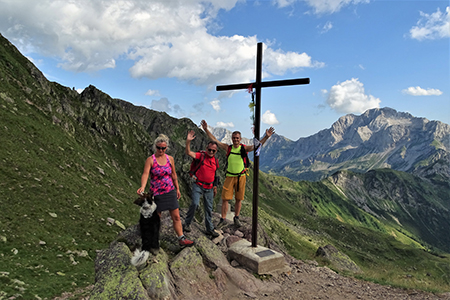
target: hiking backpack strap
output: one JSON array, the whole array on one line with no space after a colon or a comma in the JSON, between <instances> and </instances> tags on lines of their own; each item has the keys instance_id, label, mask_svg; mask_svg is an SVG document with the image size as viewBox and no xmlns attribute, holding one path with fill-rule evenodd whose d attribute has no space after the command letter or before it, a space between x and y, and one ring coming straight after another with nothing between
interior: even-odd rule
<instances>
[{"instance_id":1,"label":"hiking backpack strap","mask_svg":"<svg viewBox=\"0 0 450 300\"><path fill-rule=\"evenodd\" d=\"M233 145L229 145L226 158L227 156L227 162L225 172L226 170L226 174L235 175L237 175L238 179L238 182L236 191L239 191L239 181L241 176L246 173L247 170L249 165L249 162L246 150L245 149L245 145L241 143L240 153L231 152L232 146ZM232 173L227 170L228 166L228 158L230 154L239 155L240 155L243 161L244 165L244 169L239 173Z\"/></svg>"},{"instance_id":2,"label":"hiking backpack strap","mask_svg":"<svg viewBox=\"0 0 450 300\"><path fill-rule=\"evenodd\" d=\"M232 146L233 145L229 145L228 148L226 156L227 160L226 161L225 169L226 173L233 175L239 175L239 176L246 172L249 166L249 161L247 153L245 149L245 145L241 143L240 153L231 152ZM228 158L230 154L239 155L240 155L244 163L244 169L239 173L232 173L227 171L228 165Z\"/></svg>"},{"instance_id":3,"label":"hiking backpack strap","mask_svg":"<svg viewBox=\"0 0 450 300\"><path fill-rule=\"evenodd\" d=\"M220 176L217 175L217 171L219 167L219 163L217 157L214 156L215 160L216 167L214 179L213 186L218 186L220 183Z\"/></svg>"},{"instance_id":4,"label":"hiking backpack strap","mask_svg":"<svg viewBox=\"0 0 450 300\"><path fill-rule=\"evenodd\" d=\"M203 164L204 162L206 153L204 151L200 151L201 155L200 159L193 159L192 163L191 164L191 168L189 172L190 176L196 178L196 173Z\"/></svg>"}]
</instances>

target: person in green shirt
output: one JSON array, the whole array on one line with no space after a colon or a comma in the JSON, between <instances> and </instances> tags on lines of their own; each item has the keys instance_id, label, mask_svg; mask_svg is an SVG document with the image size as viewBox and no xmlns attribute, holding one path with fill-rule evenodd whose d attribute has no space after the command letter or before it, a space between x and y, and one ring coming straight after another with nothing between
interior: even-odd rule
<instances>
[{"instance_id":1,"label":"person in green shirt","mask_svg":"<svg viewBox=\"0 0 450 300\"><path fill-rule=\"evenodd\" d=\"M235 209L234 224L238 227L242 226L239 220L239 215L241 208L243 198L244 200L246 182L245 167L241 154L241 147L244 147L246 153L254 150L254 145L245 145L241 144L241 133L235 130L232 134L232 145L228 145L217 140L217 139L208 129L207 121L201 120L201 126L209 138L217 143L219 147L226 151L230 150L227 160L227 169L225 181L222 190L222 203L221 218L217 226L220 227L225 224L225 220L228 209L228 203L235 195ZM275 131L274 127L271 127L266 130L266 134L260 142L264 144Z\"/></svg>"}]
</instances>

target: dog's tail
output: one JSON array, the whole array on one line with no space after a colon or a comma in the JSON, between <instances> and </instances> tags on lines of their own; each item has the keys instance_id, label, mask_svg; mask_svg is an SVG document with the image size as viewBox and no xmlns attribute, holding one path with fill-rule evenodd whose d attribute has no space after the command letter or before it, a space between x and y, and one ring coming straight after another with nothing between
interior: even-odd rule
<instances>
[{"instance_id":1,"label":"dog's tail","mask_svg":"<svg viewBox=\"0 0 450 300\"><path fill-rule=\"evenodd\" d=\"M142 265L146 263L149 256L149 252L147 251L141 251L137 249L136 249L132 258L131 259L131 264L137 267Z\"/></svg>"}]
</instances>

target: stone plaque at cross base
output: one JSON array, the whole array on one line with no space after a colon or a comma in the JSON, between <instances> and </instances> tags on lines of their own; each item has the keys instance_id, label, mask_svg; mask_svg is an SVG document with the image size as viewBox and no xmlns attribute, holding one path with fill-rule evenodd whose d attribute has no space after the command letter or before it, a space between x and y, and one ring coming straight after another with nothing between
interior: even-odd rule
<instances>
[{"instance_id":1,"label":"stone plaque at cross base","mask_svg":"<svg viewBox=\"0 0 450 300\"><path fill-rule=\"evenodd\" d=\"M235 260L242 266L259 275L269 274L273 275L289 271L290 268L285 260L284 256L280 253L262 246L252 247L252 244L246 240L241 240L234 243L228 248L228 255L230 259Z\"/></svg>"}]
</instances>

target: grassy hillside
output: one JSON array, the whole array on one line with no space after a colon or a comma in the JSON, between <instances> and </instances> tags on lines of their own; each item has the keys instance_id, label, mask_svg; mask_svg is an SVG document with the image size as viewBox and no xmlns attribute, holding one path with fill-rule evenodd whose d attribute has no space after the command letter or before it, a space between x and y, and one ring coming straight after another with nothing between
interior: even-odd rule
<instances>
[{"instance_id":1,"label":"grassy hillside","mask_svg":"<svg viewBox=\"0 0 450 300\"><path fill-rule=\"evenodd\" d=\"M95 250L100 249L110 242L121 229L116 225L108 225L107 218L114 218L126 226L136 223L130 196L136 184L133 180L138 174L128 175L124 169L97 151L88 147L87 143L81 143L75 138L61 132L60 128L52 124L33 106L8 105L6 109L3 105L0 115L4 132L1 136L2 171L0 175L1 210L0 215L0 251L2 258L1 271L8 273L1 278L3 283L1 290L9 296L19 293L26 299L56 295L69 287L87 285L93 282L93 261L96 255Z\"/></svg>"},{"instance_id":2,"label":"grassy hillside","mask_svg":"<svg viewBox=\"0 0 450 300\"><path fill-rule=\"evenodd\" d=\"M447 233L450 226L450 189L442 184L436 184L411 174L390 169L382 169L361 174L348 172L339 172L324 181L331 189L335 188L339 193L343 193L348 201L359 206L389 226L391 235L399 235L409 231L414 236L426 242L432 248L438 248L450 253L450 237Z\"/></svg>"},{"instance_id":3,"label":"grassy hillside","mask_svg":"<svg viewBox=\"0 0 450 300\"><path fill-rule=\"evenodd\" d=\"M166 133L171 139L171 155L175 157L182 193L181 206L186 207L189 202L188 172L190 160L184 153L185 135L189 129L197 130L197 137L192 144L192 149L205 148L207 139L189 119L178 119L115 99L90 86L81 95L66 87L50 82L6 40L0 37L0 149L1 163L0 186L0 300L14 296L18 299L49 299L64 292L94 283L94 261L97 250L105 248L123 228L138 223L138 208L132 204L138 187L145 158L151 153L150 144L159 133ZM386 222L382 222L361 209L327 182L294 182L286 178L260 173L260 222L272 238L294 256L301 259L313 259L318 246L332 244L352 258L364 271L363 278L389 284L440 291L449 291L450 260L445 252L435 255L423 250L429 248L410 228L401 232ZM251 216L252 184L248 185L242 214ZM220 150L219 159L223 165L224 153Z\"/></svg>"},{"instance_id":4,"label":"grassy hillside","mask_svg":"<svg viewBox=\"0 0 450 300\"><path fill-rule=\"evenodd\" d=\"M363 273L356 276L363 279L385 284L423 289L433 291L450 291L450 255L442 251L429 250L431 247L406 229L395 226L390 222L379 220L353 204L339 192L330 188L327 180L320 182L293 182L286 178L261 174L260 221L270 236L287 249L289 253L295 257L303 259L316 259L315 254L318 247L331 244L346 254L361 267ZM244 211L249 211L249 200Z\"/></svg>"}]
</instances>

